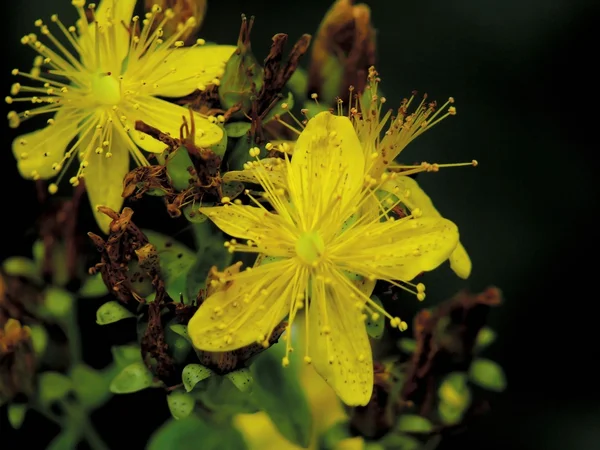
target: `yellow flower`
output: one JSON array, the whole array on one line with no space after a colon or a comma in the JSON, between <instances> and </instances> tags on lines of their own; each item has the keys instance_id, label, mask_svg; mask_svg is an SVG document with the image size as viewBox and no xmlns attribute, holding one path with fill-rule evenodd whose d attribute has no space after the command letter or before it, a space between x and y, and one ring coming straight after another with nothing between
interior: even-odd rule
<instances>
[{"instance_id":1,"label":"yellow flower","mask_svg":"<svg viewBox=\"0 0 600 450\"><path fill-rule=\"evenodd\" d=\"M199 39L194 46L183 48L179 37L195 24L193 18L180 25L179 31L165 40L161 38L165 24L173 18L173 11L165 10L161 22L155 18L163 11L157 6L143 17L132 16L136 0L103 0L99 7L89 3L87 11L93 20L88 25L84 0L72 0L80 18L75 26L66 27L55 14L50 19L62 36L55 37L41 19L35 22L41 36L31 33L20 40L38 53L30 73L14 69L12 73L36 82L37 87L14 83L6 103L24 102L33 104L31 108L19 113L11 111L8 116L10 126L16 129L23 120L40 115L52 114L45 128L16 138L12 146L22 176L35 179L58 177L58 184L77 157L80 165L69 181L76 186L84 178L96 219L106 233L110 219L96 211L95 205L104 205L120 211L123 176L129 171L129 154L139 166L150 164L138 147L150 152L160 153L166 148L164 144L135 130L135 122L140 119L178 138L183 116L188 116L188 109L155 97L180 97L217 82L227 60L235 50L235 46L201 46L205 42ZM197 146L210 146L222 138L222 129L195 113ZM51 194L57 191L57 183L49 186ZM28 96L14 97L21 93Z\"/></svg>"},{"instance_id":2,"label":"yellow flower","mask_svg":"<svg viewBox=\"0 0 600 450\"><path fill-rule=\"evenodd\" d=\"M275 326L287 316L286 355L291 351L290 329L299 311L304 309L307 329L304 357L332 387L347 405L365 405L372 395L373 373L371 350L364 322L368 314L375 317L385 315L394 327L404 329L408 326L397 317L392 317L369 298L375 280L384 280L414 293L420 299L424 299L424 285L409 282L421 272L432 270L448 258L458 242L458 231L453 223L442 218L417 218L419 210L404 219L394 220L388 216L395 203L382 205L378 215L364 206L377 201L370 179L365 180L365 162L360 142L349 119L324 112L311 119L297 141L291 163L286 160L285 184L273 185L260 159L250 163L274 211L269 210L256 198L254 207L234 203L222 207L200 208L225 233L248 242L242 245L235 240L227 244L230 250L257 253L262 259L262 264L230 276L220 278L221 289L206 299L189 323L189 333L195 346L204 351L229 351L257 342L265 343ZM383 174L379 184L393 175ZM255 148L250 151L251 156L257 156L259 151ZM289 361L287 355L282 362L285 366Z\"/></svg>"},{"instance_id":3,"label":"yellow flower","mask_svg":"<svg viewBox=\"0 0 600 450\"><path fill-rule=\"evenodd\" d=\"M414 179L407 176L422 172L436 172L443 167L476 166L478 161L454 164L431 164L425 162L416 166L395 164L395 160L409 143L447 117L456 114L456 108L452 105L455 100L451 98L440 109L435 102L426 103L426 95L413 112L409 112L415 96L403 101L394 117L391 110L382 115L383 106L386 102L385 98L379 96L377 91L379 80L378 74L372 66L369 73L367 90L361 98L357 99L354 88L350 88L348 115L361 142L367 175L376 180L387 170L397 171L398 176L380 185L381 190L398 196L403 204L412 210L416 208L420 209L424 217L442 217L433 204L431 200ZM471 261L463 245L459 242L449 259L451 267L458 276L465 279L469 277L472 267ZM225 181L256 181L254 174L248 171L230 171L223 176ZM294 142L273 141L274 145L267 150L273 149L282 153L293 154ZM275 183L281 178L281 169L268 174ZM343 100L338 99L338 115L342 115Z\"/></svg>"},{"instance_id":4,"label":"yellow flower","mask_svg":"<svg viewBox=\"0 0 600 450\"><path fill-rule=\"evenodd\" d=\"M391 110L382 115L382 109L387 99L378 95L379 75L371 66L368 79L369 83L364 96L358 101L353 100L350 90L350 116L363 147L364 156L367 160L375 154L375 160L368 172L370 176L377 178L386 170L397 170L400 176L383 184L382 191L396 194L409 209L419 208L425 217L441 217L431 200L414 179L407 176L421 172L435 172L444 167L476 166L478 161L454 164L430 164L425 162L416 166L395 164L395 160L409 143L447 117L456 114L456 108L452 105L455 99L451 98L440 108L435 102L426 103L426 95L413 112L409 112L415 96L403 101L394 117ZM458 276L465 279L469 277L472 266L470 259L463 245L459 242L449 259L451 267Z\"/></svg>"}]
</instances>

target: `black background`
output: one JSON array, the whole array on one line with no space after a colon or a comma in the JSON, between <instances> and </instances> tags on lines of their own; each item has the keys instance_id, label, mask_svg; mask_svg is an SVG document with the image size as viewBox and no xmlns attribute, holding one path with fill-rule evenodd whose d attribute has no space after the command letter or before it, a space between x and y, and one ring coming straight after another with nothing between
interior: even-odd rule
<instances>
[{"instance_id":1,"label":"black background","mask_svg":"<svg viewBox=\"0 0 600 450\"><path fill-rule=\"evenodd\" d=\"M597 361L595 260L597 245L596 199L596 133L597 47L598 2L550 0L476 0L396 2L369 1L378 35L378 67L389 106L394 106L414 89L441 100L454 95L458 114L419 139L406 150L407 161L420 160L447 162L479 160L479 168L448 169L419 179L442 213L457 223L475 266L468 282L456 279L447 267L428 276L428 300L432 303L448 297L463 286L477 291L494 284L502 289L506 302L491 314L491 324L500 335L488 355L503 364L510 384L507 392L492 397L492 412L462 435L444 441L441 448L484 449L600 449L600 419ZM305 32L314 33L329 3L315 0L291 3L271 0L261 2L211 1L201 36L222 43L236 42L240 12L257 15L252 46L259 57L265 57L273 33L286 32L293 41ZM1 157L3 203L1 257L29 251L38 209L32 185L19 177L9 145L16 133L4 127ZM100 430L115 447L130 437L139 443L168 416L162 396L136 393L131 397L112 400L98 418ZM19 44L19 36L33 30L33 21L58 11L73 18L68 1L25 0L5 3L2 41L6 94L11 86L7 75L13 67L29 68L33 54ZM107 360L111 337L97 330L84 341L99 353L85 355L97 365ZM26 424L19 438L19 446L43 446L35 436L48 437L58 430L41 430L39 421ZM17 448L15 444L0 438L1 448ZM151 412L140 412L139 406L160 405ZM89 325L93 324L93 308L89 308ZM1 434L5 436L6 424L2 418Z\"/></svg>"}]
</instances>

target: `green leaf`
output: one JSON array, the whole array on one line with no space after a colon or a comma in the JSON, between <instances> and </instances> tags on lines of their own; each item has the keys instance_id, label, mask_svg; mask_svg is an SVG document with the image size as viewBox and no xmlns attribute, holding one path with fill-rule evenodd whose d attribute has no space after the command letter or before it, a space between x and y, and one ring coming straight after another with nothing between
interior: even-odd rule
<instances>
[{"instance_id":1,"label":"green leaf","mask_svg":"<svg viewBox=\"0 0 600 450\"><path fill-rule=\"evenodd\" d=\"M263 123L267 123L274 119L276 115L282 116L293 109L294 105L294 98L291 92L289 92L287 98L282 100L278 101L265 117L263 120ZM287 109L281 106L287 103Z\"/></svg>"},{"instance_id":2,"label":"green leaf","mask_svg":"<svg viewBox=\"0 0 600 450\"><path fill-rule=\"evenodd\" d=\"M427 419L421 416L413 414L405 414L400 416L397 423L397 430L408 433L427 433L433 431L433 424Z\"/></svg>"},{"instance_id":3,"label":"green leaf","mask_svg":"<svg viewBox=\"0 0 600 450\"><path fill-rule=\"evenodd\" d=\"M192 348L189 337L187 336L183 336L179 333L173 330L173 325L169 325L166 329L165 337L167 345L168 345L169 353L174 359L176 364L181 364L186 360L189 353ZM183 326L184 328L187 326L178 324L174 326Z\"/></svg>"},{"instance_id":4,"label":"green leaf","mask_svg":"<svg viewBox=\"0 0 600 450\"><path fill-rule=\"evenodd\" d=\"M133 313L132 313L121 304L116 301L110 301L102 305L98 309L96 313L96 323L100 325L104 325L112 323L119 321L123 319L135 317Z\"/></svg>"},{"instance_id":5,"label":"green leaf","mask_svg":"<svg viewBox=\"0 0 600 450\"><path fill-rule=\"evenodd\" d=\"M228 197L233 200L239 196L243 192L245 188L243 183L236 181L230 181L221 185L221 189L224 197Z\"/></svg>"},{"instance_id":6,"label":"green leaf","mask_svg":"<svg viewBox=\"0 0 600 450\"><path fill-rule=\"evenodd\" d=\"M198 250L195 257L195 262L187 274L186 289L188 298L196 298L199 291L206 288L206 280L210 270L213 265L219 270L223 270L232 263L233 255L222 245L225 239L222 233L211 221L200 224L196 224L195 229Z\"/></svg>"},{"instance_id":7,"label":"green leaf","mask_svg":"<svg viewBox=\"0 0 600 450\"><path fill-rule=\"evenodd\" d=\"M267 413L281 434L291 442L304 447L308 447L310 441L312 424L312 416L309 405L297 377L291 370L282 367L281 360L275 348L271 349L262 353L254 362L251 367L251 371L254 380L253 395L259 407Z\"/></svg>"},{"instance_id":8,"label":"green leaf","mask_svg":"<svg viewBox=\"0 0 600 450\"><path fill-rule=\"evenodd\" d=\"M335 450L340 442L348 438L352 437L349 431L349 425L347 421L341 421L336 423L327 429L319 438L319 449L326 450Z\"/></svg>"},{"instance_id":9,"label":"green leaf","mask_svg":"<svg viewBox=\"0 0 600 450\"><path fill-rule=\"evenodd\" d=\"M196 223L201 223L205 222L208 218L205 214L200 213L198 210L199 207L196 205L188 205L183 208L183 213L186 218L189 222Z\"/></svg>"},{"instance_id":10,"label":"green leaf","mask_svg":"<svg viewBox=\"0 0 600 450\"><path fill-rule=\"evenodd\" d=\"M19 256L13 256L4 260L2 264L2 268L7 275L24 277L38 282L42 282L42 280L39 269L35 262L27 258Z\"/></svg>"},{"instance_id":11,"label":"green leaf","mask_svg":"<svg viewBox=\"0 0 600 450\"><path fill-rule=\"evenodd\" d=\"M152 386L153 382L153 376L143 362L138 362L130 364L126 367L114 378L110 384L110 392L117 394L124 394L136 392Z\"/></svg>"},{"instance_id":12,"label":"green leaf","mask_svg":"<svg viewBox=\"0 0 600 450\"><path fill-rule=\"evenodd\" d=\"M98 271L95 275L87 276L84 280L83 284L79 290L78 295L79 297L86 298L100 297L105 295L108 293L108 289L105 284L100 273Z\"/></svg>"},{"instance_id":13,"label":"green leaf","mask_svg":"<svg viewBox=\"0 0 600 450\"><path fill-rule=\"evenodd\" d=\"M48 312L54 317L63 319L66 318L73 308L73 302L74 300L72 295L63 289L53 287L49 287L46 291L44 305Z\"/></svg>"},{"instance_id":14,"label":"green leaf","mask_svg":"<svg viewBox=\"0 0 600 450\"><path fill-rule=\"evenodd\" d=\"M68 426L60 432L50 443L46 448L46 450L72 450L77 448L77 445L81 439L81 430L74 426Z\"/></svg>"},{"instance_id":15,"label":"green leaf","mask_svg":"<svg viewBox=\"0 0 600 450\"><path fill-rule=\"evenodd\" d=\"M187 325L179 324L173 324L169 326L169 329L173 331L175 333L184 338L189 342L191 343L191 339L188 333Z\"/></svg>"},{"instance_id":16,"label":"green leaf","mask_svg":"<svg viewBox=\"0 0 600 450\"><path fill-rule=\"evenodd\" d=\"M167 402L171 413L174 419L179 420L184 418L190 415L194 409L195 405L195 401L193 397L185 392L179 390L175 390L167 396Z\"/></svg>"},{"instance_id":17,"label":"green leaf","mask_svg":"<svg viewBox=\"0 0 600 450\"><path fill-rule=\"evenodd\" d=\"M38 379L38 394L40 403L45 407L49 407L54 402L65 397L72 390L72 381L66 376L58 372L48 371L41 374Z\"/></svg>"},{"instance_id":18,"label":"green leaf","mask_svg":"<svg viewBox=\"0 0 600 450\"><path fill-rule=\"evenodd\" d=\"M251 372L248 368L244 368L229 373L225 375L240 391L245 392L250 392L252 389L253 380Z\"/></svg>"},{"instance_id":19,"label":"green leaf","mask_svg":"<svg viewBox=\"0 0 600 450\"><path fill-rule=\"evenodd\" d=\"M476 340L474 346L476 352L480 351L487 347L491 344L496 340L496 332L488 327L481 328L476 337Z\"/></svg>"},{"instance_id":20,"label":"green leaf","mask_svg":"<svg viewBox=\"0 0 600 450\"><path fill-rule=\"evenodd\" d=\"M485 389L497 392L501 392L506 388L507 384L505 375L501 367L496 363L488 359L481 358L473 360L469 370L469 377L472 382Z\"/></svg>"},{"instance_id":21,"label":"green leaf","mask_svg":"<svg viewBox=\"0 0 600 450\"><path fill-rule=\"evenodd\" d=\"M218 126L223 130L224 130L222 139L217 143L211 146L211 150L217 155L221 157L223 157L227 149L228 135L223 125L219 123L217 123Z\"/></svg>"},{"instance_id":22,"label":"green leaf","mask_svg":"<svg viewBox=\"0 0 600 450\"><path fill-rule=\"evenodd\" d=\"M156 247L160 262L161 271L165 282L167 292L172 299L178 301L182 293L186 304L190 302L189 301L185 287L188 272L195 262L195 256L194 252L184 245L167 236L161 234L150 230L143 230L150 242Z\"/></svg>"},{"instance_id":23,"label":"green leaf","mask_svg":"<svg viewBox=\"0 0 600 450\"><path fill-rule=\"evenodd\" d=\"M249 161L251 158L249 154L249 149L255 146L252 140L245 137L240 137L237 141L234 147L228 152L226 165L223 167L228 167L228 169L232 171L237 170L242 170L245 163ZM264 153L259 156L263 157Z\"/></svg>"},{"instance_id":24,"label":"green leaf","mask_svg":"<svg viewBox=\"0 0 600 450\"><path fill-rule=\"evenodd\" d=\"M240 432L232 426L228 424L216 424L208 423L197 416L193 415L189 416L179 420L171 420L167 422L156 431L150 438L147 450L197 450L201 448L203 450L221 450L225 449L240 450L244 450L248 448Z\"/></svg>"},{"instance_id":25,"label":"green leaf","mask_svg":"<svg viewBox=\"0 0 600 450\"><path fill-rule=\"evenodd\" d=\"M45 328L45 327L35 324L30 325L32 344L37 357L40 358L44 353L48 345L48 334Z\"/></svg>"},{"instance_id":26,"label":"green leaf","mask_svg":"<svg viewBox=\"0 0 600 450\"><path fill-rule=\"evenodd\" d=\"M206 367L199 364L189 364L184 367L182 374L182 379L185 390L188 392L192 391L195 386L201 381L209 377L215 373L212 370Z\"/></svg>"},{"instance_id":27,"label":"green leaf","mask_svg":"<svg viewBox=\"0 0 600 450\"><path fill-rule=\"evenodd\" d=\"M440 400L438 411L441 421L445 424L450 425L458 423L461 419L464 412L470 406L471 400L471 393L468 386L466 373L462 372L453 372L446 376L438 389L438 393Z\"/></svg>"},{"instance_id":28,"label":"green leaf","mask_svg":"<svg viewBox=\"0 0 600 450\"><path fill-rule=\"evenodd\" d=\"M375 339L380 339L383 334L385 326L385 317L377 312L377 316L374 320L372 316L367 315L367 318L365 322L368 335ZM371 300L378 305L383 308L382 304L380 300L376 295L371 296Z\"/></svg>"},{"instance_id":29,"label":"green leaf","mask_svg":"<svg viewBox=\"0 0 600 450\"><path fill-rule=\"evenodd\" d=\"M24 421L27 410L27 404L23 403L13 403L8 405L7 412L8 420L11 426L15 429L19 429Z\"/></svg>"},{"instance_id":30,"label":"green leaf","mask_svg":"<svg viewBox=\"0 0 600 450\"><path fill-rule=\"evenodd\" d=\"M169 177L170 177L172 186L178 191L182 191L188 188L192 176L187 168L194 167L193 163L186 148L184 146L180 146L174 151L169 154L166 160L166 170Z\"/></svg>"},{"instance_id":31,"label":"green leaf","mask_svg":"<svg viewBox=\"0 0 600 450\"><path fill-rule=\"evenodd\" d=\"M110 398L109 383L102 373L84 364L76 364L71 371L71 378L73 383L73 387L82 406L86 408L93 409L98 407L105 403Z\"/></svg>"},{"instance_id":32,"label":"green leaf","mask_svg":"<svg viewBox=\"0 0 600 450\"><path fill-rule=\"evenodd\" d=\"M245 122L240 121L236 122L231 122L226 124L224 128L228 136L232 138L238 138L246 134L250 130L251 126L251 122Z\"/></svg>"},{"instance_id":33,"label":"green leaf","mask_svg":"<svg viewBox=\"0 0 600 450\"><path fill-rule=\"evenodd\" d=\"M124 345L120 346L112 346L111 351L115 364L119 367L123 368L135 362L142 362L141 350L139 346L135 345Z\"/></svg>"},{"instance_id":34,"label":"green leaf","mask_svg":"<svg viewBox=\"0 0 600 450\"><path fill-rule=\"evenodd\" d=\"M298 67L294 72L289 80L286 85L293 93L297 97L302 99L307 97L308 76L306 71Z\"/></svg>"},{"instance_id":35,"label":"green leaf","mask_svg":"<svg viewBox=\"0 0 600 450\"><path fill-rule=\"evenodd\" d=\"M386 450L417 450L422 448L421 442L413 437L402 434L398 434L390 433L380 440L379 444Z\"/></svg>"},{"instance_id":36,"label":"green leaf","mask_svg":"<svg viewBox=\"0 0 600 450\"><path fill-rule=\"evenodd\" d=\"M335 98L342 94L340 93L344 75L344 67L340 61L334 56L330 56L326 58L321 69L321 73L323 81L321 89L320 103L327 105L331 105L335 104Z\"/></svg>"},{"instance_id":37,"label":"green leaf","mask_svg":"<svg viewBox=\"0 0 600 450\"><path fill-rule=\"evenodd\" d=\"M415 340L410 338L402 338L398 341L398 345L399 349L406 353L411 354L416 350L416 346L417 344Z\"/></svg>"},{"instance_id":38,"label":"green leaf","mask_svg":"<svg viewBox=\"0 0 600 450\"><path fill-rule=\"evenodd\" d=\"M251 394L247 392L241 392L227 377L214 376L210 377L192 392L204 405L213 411L213 413L221 417L230 417L235 414L240 413L253 413L259 410Z\"/></svg>"}]
</instances>

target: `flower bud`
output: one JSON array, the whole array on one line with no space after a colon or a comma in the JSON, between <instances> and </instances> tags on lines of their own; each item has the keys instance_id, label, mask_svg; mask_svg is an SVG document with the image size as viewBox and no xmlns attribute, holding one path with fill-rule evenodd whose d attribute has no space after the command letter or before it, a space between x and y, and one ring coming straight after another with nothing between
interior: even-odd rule
<instances>
[{"instance_id":1,"label":"flower bud","mask_svg":"<svg viewBox=\"0 0 600 450\"><path fill-rule=\"evenodd\" d=\"M333 105L336 97L344 99L348 98L348 90L350 86L354 86L357 92L362 92L365 86L369 67L375 64L375 54L376 50L375 31L371 23L369 6L362 4L353 5L353 0L337 0L326 14L320 25L317 35L312 48L311 60L308 77L308 94L316 93L321 101L329 105Z\"/></svg>"}]
</instances>

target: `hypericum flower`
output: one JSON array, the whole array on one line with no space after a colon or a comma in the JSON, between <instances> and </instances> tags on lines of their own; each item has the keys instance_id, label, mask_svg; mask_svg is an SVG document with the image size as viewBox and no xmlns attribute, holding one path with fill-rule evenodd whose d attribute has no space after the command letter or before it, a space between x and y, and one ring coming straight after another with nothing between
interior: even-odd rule
<instances>
[{"instance_id":1,"label":"hypericum flower","mask_svg":"<svg viewBox=\"0 0 600 450\"><path fill-rule=\"evenodd\" d=\"M189 116L188 109L155 97L181 97L212 83L218 84L225 63L236 47L205 45L200 38L194 46L183 48L179 37L195 24L193 17L180 26L178 32L163 40L163 27L173 16L173 12L155 7L143 17L132 16L136 0L103 0L99 7L89 3L87 10L92 19L89 25L86 17L85 0L72 0L80 16L76 26L66 27L55 14L50 19L63 36L55 37L41 19L35 22L42 37L30 33L20 40L39 54L30 73L15 69L11 72L38 83L36 87L14 83L6 103L24 102L33 104L32 108L19 113L11 111L8 116L10 126L16 128L25 119L44 114L53 114L45 128L16 138L12 146L22 176L33 179L59 177L57 182L49 185L49 192L55 193L61 180L74 159L79 159L79 168L71 173L70 183L76 185L84 178L96 219L106 233L110 219L97 211L95 205L102 204L119 211L123 201L121 196L123 176L128 172L130 153L137 165L149 165L148 161L138 147L150 152L162 152L167 145L135 130L135 121L142 120L178 138L183 116ZM206 148L222 139L222 130L206 118L195 113L196 145ZM164 18L160 22L156 18L160 12ZM41 38L48 40L52 47L43 43ZM23 92L27 97L14 97Z\"/></svg>"},{"instance_id":2,"label":"hypericum flower","mask_svg":"<svg viewBox=\"0 0 600 450\"><path fill-rule=\"evenodd\" d=\"M402 204L411 210L419 207L424 217L441 217L431 200L414 179L408 176L421 172L436 172L445 167L476 166L478 161L453 164L432 164L425 162L418 165L403 165L395 163L395 158L416 138L449 116L455 115L454 99L450 98L440 109L435 102L426 103L427 95L414 111L409 113L414 96L403 101L395 117L390 110L382 115L383 106L386 102L385 97L380 97L377 91L380 80L375 68L371 67L369 72L367 89L361 98L356 95L354 87L350 87L348 114L361 143L365 160L366 175L374 182L386 171L396 172L398 176L388 180L379 187L382 191L393 194L400 199ZM470 259L463 245L459 243L449 259L451 267L458 276L465 279L469 277L472 267ZM227 172L224 176L225 181L257 181L252 171L244 170ZM267 150L276 150L282 153L293 154L295 142L281 142L277 145L267 144ZM268 173L274 183L281 182L283 166L280 170ZM338 99L338 115L343 115L343 100ZM313 94L315 102L318 96ZM295 119L298 124L303 125L300 121ZM285 123L288 128L293 128Z\"/></svg>"},{"instance_id":3,"label":"hypericum flower","mask_svg":"<svg viewBox=\"0 0 600 450\"><path fill-rule=\"evenodd\" d=\"M31 339L31 331L28 326L24 326L17 320L10 318L0 328L0 403L9 402L17 393L23 393L30 396L34 390L35 365L33 345Z\"/></svg>"},{"instance_id":4,"label":"hypericum flower","mask_svg":"<svg viewBox=\"0 0 600 450\"><path fill-rule=\"evenodd\" d=\"M406 329L406 323L390 315L369 297L376 279L383 280L412 292L421 300L425 297L423 284L414 284L410 281L422 272L432 270L448 258L458 242L458 231L453 223L442 218L418 218L420 211L414 210L410 216L395 221L390 212L397 202L379 204L370 181L365 178L365 160L360 142L349 119L324 112L311 119L296 142L292 162L286 162L285 183L274 185L259 159L250 163L273 210L268 210L259 200L252 197L256 206L243 205L224 198L225 206L199 209L227 234L246 241L244 245L234 240L225 244L233 251L257 253L262 261L259 265L220 279L222 288L206 299L189 323L189 333L195 346L205 351L229 351L256 342L265 343L276 325L287 316L286 353L283 363L288 365L291 348L290 330L299 311L305 309L306 326L305 361L311 363L347 405L365 405L371 397L373 378L372 355L364 321L369 314L376 318L384 314L395 328ZM378 213L364 206L376 201L380 206ZM382 174L379 183L395 175ZM250 156L258 156L260 150L253 148Z\"/></svg>"}]
</instances>

